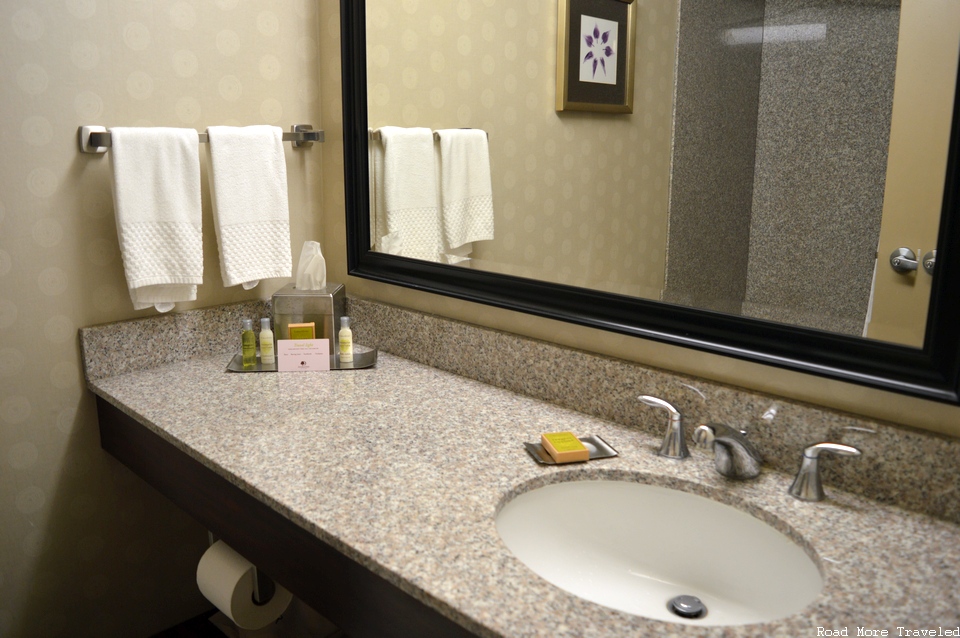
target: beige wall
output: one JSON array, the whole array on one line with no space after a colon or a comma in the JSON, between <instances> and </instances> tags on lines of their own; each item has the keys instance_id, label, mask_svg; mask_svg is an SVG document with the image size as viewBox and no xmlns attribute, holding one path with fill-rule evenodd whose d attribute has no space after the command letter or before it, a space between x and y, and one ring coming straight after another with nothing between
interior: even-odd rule
<instances>
[{"instance_id":1,"label":"beige wall","mask_svg":"<svg viewBox=\"0 0 960 638\"><path fill-rule=\"evenodd\" d=\"M678 2L638 1L636 87L633 114L555 112L557 0L445 2L397 2L393 0L367 0L369 125L420 126L434 129L467 127L484 129L489 135L496 229L494 240L475 243L474 267L659 300L663 284L669 199L674 73L676 58Z\"/></svg>"},{"instance_id":2,"label":"beige wall","mask_svg":"<svg viewBox=\"0 0 960 638\"><path fill-rule=\"evenodd\" d=\"M133 311L125 287L114 222L108 157L79 154L76 129L82 124L172 126L202 129L208 125L270 123L286 128L295 123L320 124L317 7L313 0L249 3L236 0L67 0L60 2L12 0L0 3L0 138L4 151L0 156L0 325L6 337L0 345L0 636L146 636L207 608L193 581L197 561L207 542L204 530L99 448L95 409L81 377L76 334L80 326L153 314ZM294 252L319 229L321 149L316 145L310 150L287 150ZM199 290L198 307L268 295L279 283L266 282L252 292L222 288L209 209L204 212L204 283Z\"/></svg>"},{"instance_id":3,"label":"beige wall","mask_svg":"<svg viewBox=\"0 0 960 638\"><path fill-rule=\"evenodd\" d=\"M345 283L349 293L541 339L666 369L678 371L855 413L960 437L960 408L742 361L532 316L346 276L345 227L339 212L344 208L343 187L337 172L342 173L342 139L339 134L324 147L324 249L331 277ZM321 46L324 125L331 132L341 126L341 111L339 101L339 56L337 3L333 0L321 0Z\"/></svg>"},{"instance_id":4,"label":"beige wall","mask_svg":"<svg viewBox=\"0 0 960 638\"><path fill-rule=\"evenodd\" d=\"M939 185L944 183L950 126L952 122L957 73L956 51L960 42L960 4L947 0L904 3L902 8L890 140L891 150L883 204L883 221L880 231L872 311L867 333L869 337L917 346L923 345L932 279L922 270L909 275L900 274L887 266L890 253L901 247L911 247L920 261L936 244L942 207Z\"/></svg>"}]
</instances>

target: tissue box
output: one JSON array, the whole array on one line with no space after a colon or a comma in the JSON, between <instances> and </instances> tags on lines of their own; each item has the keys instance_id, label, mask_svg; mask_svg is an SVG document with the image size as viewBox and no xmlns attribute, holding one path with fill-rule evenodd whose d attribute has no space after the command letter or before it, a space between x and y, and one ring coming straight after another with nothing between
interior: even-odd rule
<instances>
[{"instance_id":1,"label":"tissue box","mask_svg":"<svg viewBox=\"0 0 960 638\"><path fill-rule=\"evenodd\" d=\"M274 332L276 339L289 339L288 325L292 323L301 323L314 322L317 339L326 338L330 340L330 353L335 352L340 321L340 317L345 314L345 293L343 284L328 282L325 288L317 290L297 290L294 283L288 284L276 292L272 298Z\"/></svg>"}]
</instances>

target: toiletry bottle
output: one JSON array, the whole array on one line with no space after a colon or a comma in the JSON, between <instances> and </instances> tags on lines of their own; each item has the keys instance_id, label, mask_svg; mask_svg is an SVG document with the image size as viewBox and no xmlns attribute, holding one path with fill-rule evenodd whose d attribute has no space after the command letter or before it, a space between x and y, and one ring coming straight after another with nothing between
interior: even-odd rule
<instances>
[{"instance_id":1,"label":"toiletry bottle","mask_svg":"<svg viewBox=\"0 0 960 638\"><path fill-rule=\"evenodd\" d=\"M243 366L245 369L255 367L257 361L256 356L256 338L253 329L253 324L251 319L242 319L242 352Z\"/></svg>"},{"instance_id":2,"label":"toiletry bottle","mask_svg":"<svg viewBox=\"0 0 960 638\"><path fill-rule=\"evenodd\" d=\"M270 318L261 318L260 344L261 362L264 364L275 364L274 335L270 325Z\"/></svg>"},{"instance_id":3,"label":"toiletry bottle","mask_svg":"<svg viewBox=\"0 0 960 638\"><path fill-rule=\"evenodd\" d=\"M339 344L340 362L353 362L353 336L350 327L350 317L346 316L342 316L340 320L341 322L341 327L339 331Z\"/></svg>"}]
</instances>

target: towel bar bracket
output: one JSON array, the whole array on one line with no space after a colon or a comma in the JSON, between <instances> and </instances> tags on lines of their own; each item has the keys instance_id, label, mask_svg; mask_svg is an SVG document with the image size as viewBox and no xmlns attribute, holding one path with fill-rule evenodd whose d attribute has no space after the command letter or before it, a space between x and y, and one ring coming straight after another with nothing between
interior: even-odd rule
<instances>
[{"instance_id":1,"label":"towel bar bracket","mask_svg":"<svg viewBox=\"0 0 960 638\"><path fill-rule=\"evenodd\" d=\"M291 139L293 148L308 148L312 145L314 141L324 143L324 131L314 131L312 125L304 124L296 124L291 126ZM283 139L288 139L286 134Z\"/></svg>"},{"instance_id":2,"label":"towel bar bracket","mask_svg":"<svg viewBox=\"0 0 960 638\"><path fill-rule=\"evenodd\" d=\"M95 154L104 154L112 145L111 134L104 126L80 126L78 131L80 151L84 153ZM291 125L291 132L285 132L282 137L283 141L291 141L294 148L308 148L315 142L324 142L325 135L323 130L314 130L312 125L303 124ZM206 133L198 133L199 143L208 143L208 137Z\"/></svg>"},{"instance_id":3,"label":"towel bar bracket","mask_svg":"<svg viewBox=\"0 0 960 638\"><path fill-rule=\"evenodd\" d=\"M105 140L109 144L109 134L103 126L81 126L79 130L79 139L81 152L99 154L105 153L108 149L108 144L104 144Z\"/></svg>"}]
</instances>

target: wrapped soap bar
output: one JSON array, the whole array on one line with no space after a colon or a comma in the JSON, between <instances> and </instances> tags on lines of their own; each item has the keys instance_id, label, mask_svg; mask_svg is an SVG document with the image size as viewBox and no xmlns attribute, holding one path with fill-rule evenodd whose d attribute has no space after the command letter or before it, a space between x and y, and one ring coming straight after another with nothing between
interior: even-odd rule
<instances>
[{"instance_id":1,"label":"wrapped soap bar","mask_svg":"<svg viewBox=\"0 0 960 638\"><path fill-rule=\"evenodd\" d=\"M541 443L543 447L554 460L557 463L581 462L589 460L589 451L579 439L572 432L566 431L565 432L545 433L541 435Z\"/></svg>"},{"instance_id":2,"label":"wrapped soap bar","mask_svg":"<svg viewBox=\"0 0 960 638\"><path fill-rule=\"evenodd\" d=\"M288 325L288 333L290 339L315 339L315 322L308 322L306 323L292 323Z\"/></svg>"}]
</instances>

